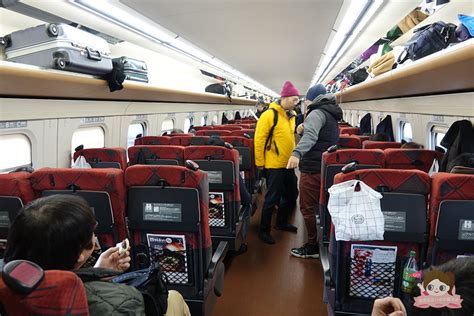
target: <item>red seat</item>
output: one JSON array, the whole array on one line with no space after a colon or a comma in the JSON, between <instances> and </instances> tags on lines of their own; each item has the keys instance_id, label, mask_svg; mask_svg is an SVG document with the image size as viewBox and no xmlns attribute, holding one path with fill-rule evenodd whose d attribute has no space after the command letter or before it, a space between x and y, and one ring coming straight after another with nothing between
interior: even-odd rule
<instances>
[{"instance_id":1,"label":"red seat","mask_svg":"<svg viewBox=\"0 0 474 316\"><path fill-rule=\"evenodd\" d=\"M219 241L224 240L229 242L231 250L238 250L243 242L242 229L243 220L240 211L239 165L239 154L237 150L219 146L187 146L184 151L184 156L185 160L193 160L199 165L201 170L208 172L209 176L209 186L210 196L218 197L223 200L221 204L224 208L224 213L210 198L213 208L210 210L209 219L213 241Z\"/></svg>"},{"instance_id":2,"label":"red seat","mask_svg":"<svg viewBox=\"0 0 474 316\"><path fill-rule=\"evenodd\" d=\"M325 152L322 157L321 174L320 206L319 210L323 241L327 243L329 240L330 216L327 210L327 204L329 196L327 191L333 183L334 176L341 171L342 167L351 162L357 162L359 169L378 168L383 168L385 163L384 152L378 149L367 150L357 149L344 149L331 152Z\"/></svg>"},{"instance_id":3,"label":"red seat","mask_svg":"<svg viewBox=\"0 0 474 316\"><path fill-rule=\"evenodd\" d=\"M188 136L190 137L195 136L193 134L189 133L172 133L168 134L165 136L169 137L184 136Z\"/></svg>"},{"instance_id":4,"label":"red seat","mask_svg":"<svg viewBox=\"0 0 474 316\"><path fill-rule=\"evenodd\" d=\"M188 146L193 145L203 145L207 144L209 140L209 136L176 136L171 138L170 145Z\"/></svg>"},{"instance_id":5,"label":"red seat","mask_svg":"<svg viewBox=\"0 0 474 316\"><path fill-rule=\"evenodd\" d=\"M387 169L416 169L421 170L428 173L435 159L441 160L443 155L437 151L420 149L399 149L389 148L384 151L386 164L385 165Z\"/></svg>"},{"instance_id":6,"label":"red seat","mask_svg":"<svg viewBox=\"0 0 474 316\"><path fill-rule=\"evenodd\" d=\"M240 124L236 124L237 126L241 126L243 130L244 129L255 129L256 125L255 123L247 124L242 123Z\"/></svg>"},{"instance_id":7,"label":"red seat","mask_svg":"<svg viewBox=\"0 0 474 316\"><path fill-rule=\"evenodd\" d=\"M28 295L21 295L14 292L8 287L0 277L0 302L8 315L20 315L24 316L35 315L79 315L84 316L89 315L86 293L83 283L75 273L67 271L51 270L45 271L44 278L36 289Z\"/></svg>"},{"instance_id":8,"label":"red seat","mask_svg":"<svg viewBox=\"0 0 474 316\"><path fill-rule=\"evenodd\" d=\"M0 207L1 213L8 213L6 214L2 214L3 220L2 219L3 224L0 228L0 253L4 251L6 238L7 239L9 227L22 207L31 201L36 197L31 185L30 180L31 174L27 172L14 172L16 173L4 174L0 174ZM8 220L8 225L4 222Z\"/></svg>"},{"instance_id":9,"label":"red seat","mask_svg":"<svg viewBox=\"0 0 474 316\"><path fill-rule=\"evenodd\" d=\"M75 151L73 157L74 161L81 155L85 157L86 161L94 168L111 168L115 167L113 164L118 164L116 167L119 167L119 169L125 170L127 166L127 161L126 152L124 148L116 147L118 148L96 148L84 149ZM111 162L112 164L107 164Z\"/></svg>"},{"instance_id":10,"label":"red seat","mask_svg":"<svg viewBox=\"0 0 474 316\"><path fill-rule=\"evenodd\" d=\"M168 145L153 145L149 146L139 145L137 146L133 146L128 149L128 154L130 162L130 165L141 164L168 165L184 165L184 147L180 146Z\"/></svg>"},{"instance_id":11,"label":"red seat","mask_svg":"<svg viewBox=\"0 0 474 316\"><path fill-rule=\"evenodd\" d=\"M370 137L372 136L366 135L354 135L357 136L362 142L363 143L366 141L370 140Z\"/></svg>"},{"instance_id":12,"label":"red seat","mask_svg":"<svg viewBox=\"0 0 474 316\"><path fill-rule=\"evenodd\" d=\"M123 171L119 169L81 169L59 168L43 168L34 172L31 176L32 188L44 196L57 193L64 194L77 194L85 198L94 209L95 214L99 224L97 232L101 245L114 246L119 240L123 240L127 234L125 219L125 190L123 178ZM97 197L95 193L105 192L111 203L103 202L103 197ZM112 223L108 222L110 217L112 217ZM91 205L95 203L99 203L96 205Z\"/></svg>"},{"instance_id":13,"label":"red seat","mask_svg":"<svg viewBox=\"0 0 474 316\"><path fill-rule=\"evenodd\" d=\"M228 124L230 125L217 125L212 128L215 130L224 130L231 131L240 130L243 128L240 126L236 125L232 125Z\"/></svg>"},{"instance_id":14,"label":"red seat","mask_svg":"<svg viewBox=\"0 0 474 316\"><path fill-rule=\"evenodd\" d=\"M223 130L219 130L213 129L211 130L200 130L196 132L196 136L210 136L214 135L223 136L231 136L231 131Z\"/></svg>"},{"instance_id":15,"label":"red seat","mask_svg":"<svg viewBox=\"0 0 474 316\"><path fill-rule=\"evenodd\" d=\"M144 136L135 139L134 145L169 145L170 143L171 137L165 136Z\"/></svg>"},{"instance_id":16,"label":"red seat","mask_svg":"<svg viewBox=\"0 0 474 316\"><path fill-rule=\"evenodd\" d=\"M379 297L400 296L400 273L396 272L402 270L411 250L415 250L417 254L418 267L423 265L427 241L427 204L431 179L425 172L415 170L367 169L365 170L357 170L346 174L340 173L335 178L335 183L358 179L372 188L382 192L381 207L385 220L385 227L384 240L376 241L336 241L333 227L331 232L330 253L330 273L325 273L326 277L331 275L331 280L326 279L324 283L330 286L326 290L332 297L329 304L335 312L366 313L370 314L371 305L369 301ZM371 246L396 247L396 263L378 263L370 261L371 265L370 270L365 269L369 261L362 256L355 259L350 247L355 244ZM375 277L381 280L379 285L370 287L371 282L367 283L366 278ZM362 271L357 273L358 265ZM323 256L321 260L328 260ZM327 262L322 265L327 267Z\"/></svg>"},{"instance_id":17,"label":"red seat","mask_svg":"<svg viewBox=\"0 0 474 316\"><path fill-rule=\"evenodd\" d=\"M190 246L194 249L200 247L209 253L205 255L207 261L210 257L210 253L212 245L208 221L208 196L206 196L208 191L207 187L208 183L207 175L201 171L194 171L182 166L154 166L137 165L128 167L125 173L125 182L127 191L134 187L161 187L159 180L165 180L168 187L189 188L196 189L199 194L199 201L200 219L202 226L200 231L201 235L191 233L186 236ZM131 226L133 225L133 218L142 213L142 209L136 210L129 203L128 208L128 213L130 214ZM142 238L141 232L136 231L133 237L136 244L140 243ZM202 246L198 243L202 239ZM130 230L135 230L132 226ZM158 231L161 229L154 229Z\"/></svg>"},{"instance_id":18,"label":"red seat","mask_svg":"<svg viewBox=\"0 0 474 316\"><path fill-rule=\"evenodd\" d=\"M360 138L354 135L340 135L339 138L338 145L342 148L352 148L361 149L362 147L362 143Z\"/></svg>"},{"instance_id":19,"label":"red seat","mask_svg":"<svg viewBox=\"0 0 474 316\"><path fill-rule=\"evenodd\" d=\"M397 142L375 141L372 141L368 140L362 143L362 148L365 149L379 149L396 148L400 148L402 144L403 143Z\"/></svg>"},{"instance_id":20,"label":"red seat","mask_svg":"<svg viewBox=\"0 0 474 316\"><path fill-rule=\"evenodd\" d=\"M4 174L0 174L0 196L14 197L18 197L24 205L36 198L30 183L31 174L27 172L16 172L14 173Z\"/></svg>"},{"instance_id":21,"label":"red seat","mask_svg":"<svg viewBox=\"0 0 474 316\"><path fill-rule=\"evenodd\" d=\"M343 135L345 134L350 135L360 135L360 129L357 127L340 127L340 134Z\"/></svg>"},{"instance_id":22,"label":"red seat","mask_svg":"<svg viewBox=\"0 0 474 316\"><path fill-rule=\"evenodd\" d=\"M472 239L472 230L468 229L464 232L463 231L461 220L470 221L474 226L474 175L467 174L435 173L432 177L432 187L430 199L430 233L429 258L433 264L440 264L448 261L458 255L474 252L474 242ZM468 238L461 238L464 233ZM444 212L444 216L440 215L440 211Z\"/></svg>"},{"instance_id":23,"label":"red seat","mask_svg":"<svg viewBox=\"0 0 474 316\"><path fill-rule=\"evenodd\" d=\"M253 129L242 129L240 130L232 131L231 135L234 136L246 137L246 135L250 136L250 138L254 138L255 130Z\"/></svg>"},{"instance_id":24,"label":"red seat","mask_svg":"<svg viewBox=\"0 0 474 316\"><path fill-rule=\"evenodd\" d=\"M245 137L233 136L222 136L221 139L226 142L230 144L239 151L239 157L240 163L239 167L244 179L245 180L248 192L252 193L254 188L256 179L256 175L254 153L254 140Z\"/></svg>"},{"instance_id":25,"label":"red seat","mask_svg":"<svg viewBox=\"0 0 474 316\"><path fill-rule=\"evenodd\" d=\"M208 209L208 177L206 173L198 170L194 171L182 166L154 166L136 165L128 168L125 173L125 181L128 193L128 202L129 226L131 231L134 254L140 253L141 249L146 248L144 253L148 254L148 249L155 250L154 259L159 261L161 268L166 274L170 283L168 287L179 291L187 301L193 315L209 315L217 297L221 294L224 274L224 267L222 261L227 250L227 243L216 244L216 251L212 255L212 245L209 226ZM154 209L162 207L166 208L163 219ZM170 253L177 263L169 263ZM149 238L154 238L155 244L148 244ZM138 260L134 260L136 267L141 268ZM179 250L171 250L166 245L170 245Z\"/></svg>"}]
</instances>

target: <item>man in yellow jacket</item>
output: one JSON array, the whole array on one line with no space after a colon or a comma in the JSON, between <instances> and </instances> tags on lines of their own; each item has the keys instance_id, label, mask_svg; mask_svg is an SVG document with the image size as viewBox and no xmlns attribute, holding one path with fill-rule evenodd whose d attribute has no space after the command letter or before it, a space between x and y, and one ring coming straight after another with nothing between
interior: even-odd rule
<instances>
[{"instance_id":1,"label":"man in yellow jacket","mask_svg":"<svg viewBox=\"0 0 474 316\"><path fill-rule=\"evenodd\" d=\"M267 244L274 244L275 242L270 233L271 227L272 214L276 205L278 209L276 228L282 230L293 232L297 232L297 228L287 222L292 209L295 207L298 194L297 185L297 179L293 169L286 169L287 163L295 146L295 139L294 135L295 127L295 112L293 111L299 100L299 92L290 81L286 81L281 92L281 99L270 104L269 109L262 113L257 124L254 138L255 160L257 168L266 170L267 188L262 214L259 234L259 238Z\"/></svg>"}]
</instances>

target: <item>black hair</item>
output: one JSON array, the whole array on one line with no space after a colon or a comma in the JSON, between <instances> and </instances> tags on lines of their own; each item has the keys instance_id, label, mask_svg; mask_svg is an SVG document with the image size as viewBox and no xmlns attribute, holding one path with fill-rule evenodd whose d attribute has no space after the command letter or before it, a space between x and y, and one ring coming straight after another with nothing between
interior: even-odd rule
<instances>
[{"instance_id":1,"label":"black hair","mask_svg":"<svg viewBox=\"0 0 474 316\"><path fill-rule=\"evenodd\" d=\"M460 295L462 300L462 307L458 309L451 309L447 307L441 308L432 308L432 307L424 309L412 307L412 312L408 315L421 316L451 316L474 315L474 257L469 258L463 258L455 259L434 268L442 272L446 273L450 272L454 274L454 285L456 290L456 294ZM419 296L421 291L415 287L414 296Z\"/></svg>"},{"instance_id":2,"label":"black hair","mask_svg":"<svg viewBox=\"0 0 474 316\"><path fill-rule=\"evenodd\" d=\"M28 260L36 263L46 270L52 269L61 270L73 270L82 251L93 247L92 238L97 223L90 206L83 198L71 195L53 195L35 200L24 207L19 213L12 225L9 232L5 254L5 262L21 259Z\"/></svg>"},{"instance_id":3,"label":"black hair","mask_svg":"<svg viewBox=\"0 0 474 316\"><path fill-rule=\"evenodd\" d=\"M372 135L369 140L374 141L389 141L389 138L387 134L385 133L377 133L373 135Z\"/></svg>"}]
</instances>

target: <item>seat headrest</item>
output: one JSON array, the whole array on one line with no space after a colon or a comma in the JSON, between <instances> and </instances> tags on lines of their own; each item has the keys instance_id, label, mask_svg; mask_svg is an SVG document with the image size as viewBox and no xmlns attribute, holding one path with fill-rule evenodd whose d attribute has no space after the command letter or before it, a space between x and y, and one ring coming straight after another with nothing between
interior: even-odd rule
<instances>
[{"instance_id":1,"label":"seat headrest","mask_svg":"<svg viewBox=\"0 0 474 316\"><path fill-rule=\"evenodd\" d=\"M6 263L2 270L2 277L6 285L14 292L21 295L26 295L34 291L40 284L44 277L44 270L38 265L32 262L25 260L16 260Z\"/></svg>"}]
</instances>

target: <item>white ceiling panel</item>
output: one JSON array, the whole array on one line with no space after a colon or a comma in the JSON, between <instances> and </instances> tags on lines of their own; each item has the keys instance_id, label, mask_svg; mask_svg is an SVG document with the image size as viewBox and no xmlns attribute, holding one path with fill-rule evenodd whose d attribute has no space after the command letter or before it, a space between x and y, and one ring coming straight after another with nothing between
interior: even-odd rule
<instances>
[{"instance_id":1,"label":"white ceiling panel","mask_svg":"<svg viewBox=\"0 0 474 316\"><path fill-rule=\"evenodd\" d=\"M198 0L119 0L125 5L175 33L247 75L273 90L279 92L284 81L291 80L303 94L310 83L342 4L343 0Z\"/></svg>"}]
</instances>

